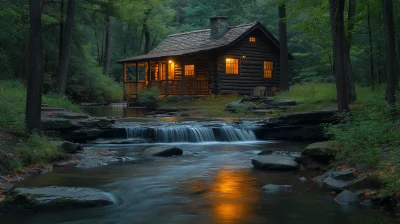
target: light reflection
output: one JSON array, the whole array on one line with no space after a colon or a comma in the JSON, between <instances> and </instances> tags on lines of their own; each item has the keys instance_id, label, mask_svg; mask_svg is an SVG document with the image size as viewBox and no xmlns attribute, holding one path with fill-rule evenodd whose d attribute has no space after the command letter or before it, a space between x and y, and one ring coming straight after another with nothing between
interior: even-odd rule
<instances>
[{"instance_id":1,"label":"light reflection","mask_svg":"<svg viewBox=\"0 0 400 224\"><path fill-rule=\"evenodd\" d=\"M248 222L254 219L255 209L254 202L258 200L260 196L260 192L256 190L256 181L252 178L247 170L220 170L210 184L205 182L206 181L194 180L189 182L190 186L189 188L192 193L202 194L209 205L211 210L210 215L213 220L213 223L220 223L224 224L233 223L241 223Z\"/></svg>"}]
</instances>

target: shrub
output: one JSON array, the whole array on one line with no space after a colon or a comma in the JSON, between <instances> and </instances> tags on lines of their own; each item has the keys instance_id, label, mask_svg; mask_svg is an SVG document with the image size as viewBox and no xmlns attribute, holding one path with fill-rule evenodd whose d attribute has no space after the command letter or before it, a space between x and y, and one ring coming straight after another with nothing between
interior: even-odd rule
<instances>
[{"instance_id":1,"label":"shrub","mask_svg":"<svg viewBox=\"0 0 400 224\"><path fill-rule=\"evenodd\" d=\"M139 104L146 107L146 108L153 109L157 108L159 105L161 100L160 99L160 92L158 88L154 87L153 87L149 89L144 89L139 91L138 94L138 100Z\"/></svg>"}]
</instances>

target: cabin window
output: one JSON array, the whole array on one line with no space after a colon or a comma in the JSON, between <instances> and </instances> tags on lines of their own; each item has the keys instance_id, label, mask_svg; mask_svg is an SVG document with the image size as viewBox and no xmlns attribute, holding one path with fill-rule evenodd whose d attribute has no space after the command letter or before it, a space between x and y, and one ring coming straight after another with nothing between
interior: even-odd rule
<instances>
[{"instance_id":1,"label":"cabin window","mask_svg":"<svg viewBox=\"0 0 400 224\"><path fill-rule=\"evenodd\" d=\"M249 42L254 43L256 42L256 38L254 37L250 37L249 40Z\"/></svg>"},{"instance_id":2,"label":"cabin window","mask_svg":"<svg viewBox=\"0 0 400 224\"><path fill-rule=\"evenodd\" d=\"M271 61L264 61L264 78L268 79L272 78L273 70L273 62Z\"/></svg>"},{"instance_id":3,"label":"cabin window","mask_svg":"<svg viewBox=\"0 0 400 224\"><path fill-rule=\"evenodd\" d=\"M185 65L185 76L194 76L194 65Z\"/></svg>"},{"instance_id":4,"label":"cabin window","mask_svg":"<svg viewBox=\"0 0 400 224\"><path fill-rule=\"evenodd\" d=\"M174 61L170 60L168 62L168 78L169 80L173 80L175 77L174 78L175 70L175 65Z\"/></svg>"},{"instance_id":5,"label":"cabin window","mask_svg":"<svg viewBox=\"0 0 400 224\"><path fill-rule=\"evenodd\" d=\"M238 59L230 58L226 58L226 74L234 75L238 75L239 73L239 63L238 65L239 60Z\"/></svg>"}]
</instances>

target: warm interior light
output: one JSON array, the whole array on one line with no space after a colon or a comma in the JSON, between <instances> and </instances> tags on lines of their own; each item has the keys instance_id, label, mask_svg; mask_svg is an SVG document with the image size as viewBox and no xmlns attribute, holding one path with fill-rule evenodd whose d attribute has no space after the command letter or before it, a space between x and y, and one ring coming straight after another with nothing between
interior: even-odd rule
<instances>
[{"instance_id":1,"label":"warm interior light","mask_svg":"<svg viewBox=\"0 0 400 224\"><path fill-rule=\"evenodd\" d=\"M172 64L174 62L171 60L169 60L169 64Z\"/></svg>"},{"instance_id":2,"label":"warm interior light","mask_svg":"<svg viewBox=\"0 0 400 224\"><path fill-rule=\"evenodd\" d=\"M243 54L242 59L246 59L246 56L244 55Z\"/></svg>"},{"instance_id":3,"label":"warm interior light","mask_svg":"<svg viewBox=\"0 0 400 224\"><path fill-rule=\"evenodd\" d=\"M226 62L230 63L231 59L230 58L226 58Z\"/></svg>"}]
</instances>

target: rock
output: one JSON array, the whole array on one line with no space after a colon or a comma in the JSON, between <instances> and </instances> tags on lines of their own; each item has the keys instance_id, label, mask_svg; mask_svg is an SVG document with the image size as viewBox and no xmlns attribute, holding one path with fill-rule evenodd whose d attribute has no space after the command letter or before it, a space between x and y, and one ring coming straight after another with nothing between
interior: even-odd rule
<instances>
[{"instance_id":1,"label":"rock","mask_svg":"<svg viewBox=\"0 0 400 224\"><path fill-rule=\"evenodd\" d=\"M291 191L293 187L290 185L281 185L269 184L264 186L263 185L262 190L266 192L272 193L283 192L281 191L286 192Z\"/></svg>"},{"instance_id":2,"label":"rock","mask_svg":"<svg viewBox=\"0 0 400 224\"><path fill-rule=\"evenodd\" d=\"M61 148L62 148L64 152L69 153L75 153L81 150L82 150L82 146L80 144L68 142L64 142L61 146Z\"/></svg>"},{"instance_id":3,"label":"rock","mask_svg":"<svg viewBox=\"0 0 400 224\"><path fill-rule=\"evenodd\" d=\"M368 175L360 177L349 182L349 183L346 188L353 191L359 190L370 189L380 189L381 187L381 182L378 177L377 174L370 174L372 175Z\"/></svg>"},{"instance_id":4,"label":"rock","mask_svg":"<svg viewBox=\"0 0 400 224\"><path fill-rule=\"evenodd\" d=\"M288 99L278 99L268 98L263 102L266 104L266 108L274 108L281 107L294 106L298 105L298 102L294 100Z\"/></svg>"},{"instance_id":5,"label":"rock","mask_svg":"<svg viewBox=\"0 0 400 224\"><path fill-rule=\"evenodd\" d=\"M39 172L38 171L33 169L34 170L29 170L28 173L29 176L38 176L39 174Z\"/></svg>"},{"instance_id":6,"label":"rock","mask_svg":"<svg viewBox=\"0 0 400 224\"><path fill-rule=\"evenodd\" d=\"M182 155L183 154L183 150L177 147L171 146L154 146L156 147L151 147L144 150L143 154L154 156L163 157L167 157L171 156Z\"/></svg>"},{"instance_id":7,"label":"rock","mask_svg":"<svg viewBox=\"0 0 400 224\"><path fill-rule=\"evenodd\" d=\"M248 102L234 101L225 106L224 111L228 111L233 113L255 109L257 107L254 103Z\"/></svg>"},{"instance_id":8,"label":"rock","mask_svg":"<svg viewBox=\"0 0 400 224\"><path fill-rule=\"evenodd\" d=\"M256 127L254 131L257 139L270 140L272 139L277 140L326 140L326 137L324 135L324 129L322 124L331 123L336 123L337 121L336 115L337 111L337 108L329 108L329 109L317 111L298 113L294 113L278 117L279 118L268 118L257 122Z\"/></svg>"},{"instance_id":9,"label":"rock","mask_svg":"<svg viewBox=\"0 0 400 224\"><path fill-rule=\"evenodd\" d=\"M254 168L258 169L267 170L294 170L298 168L298 164L297 163L293 157L274 155L262 155L253 159L252 160L252 165L253 163Z\"/></svg>"},{"instance_id":10,"label":"rock","mask_svg":"<svg viewBox=\"0 0 400 224\"><path fill-rule=\"evenodd\" d=\"M331 173L331 177L338 180L350 181L355 179L357 178L352 171L348 170L349 171L335 171Z\"/></svg>"},{"instance_id":11,"label":"rock","mask_svg":"<svg viewBox=\"0 0 400 224\"><path fill-rule=\"evenodd\" d=\"M128 139L104 139L91 141L90 143L95 144L137 144L144 143L148 142L144 139L136 138L132 138Z\"/></svg>"},{"instance_id":12,"label":"rock","mask_svg":"<svg viewBox=\"0 0 400 224\"><path fill-rule=\"evenodd\" d=\"M327 177L327 178L323 180L323 185L326 187L336 191L340 191L345 189L349 184L351 182L347 181L339 180L335 179L330 176Z\"/></svg>"},{"instance_id":13,"label":"rock","mask_svg":"<svg viewBox=\"0 0 400 224\"><path fill-rule=\"evenodd\" d=\"M64 108L60 108L52 107L44 106L46 107L42 107L41 110L42 111L47 112L52 111L50 112L61 111L66 111L66 109Z\"/></svg>"},{"instance_id":14,"label":"rock","mask_svg":"<svg viewBox=\"0 0 400 224\"><path fill-rule=\"evenodd\" d=\"M3 194L7 195L11 193L16 187L12 184L8 183L9 184L6 184L3 190Z\"/></svg>"},{"instance_id":15,"label":"rock","mask_svg":"<svg viewBox=\"0 0 400 224\"><path fill-rule=\"evenodd\" d=\"M304 177L300 177L299 180L303 182L307 181L308 180Z\"/></svg>"},{"instance_id":16,"label":"rock","mask_svg":"<svg viewBox=\"0 0 400 224\"><path fill-rule=\"evenodd\" d=\"M345 190L340 193L340 194L336 196L334 200L338 203L341 204L345 204L358 203L360 201L358 197L353 193L347 190Z\"/></svg>"},{"instance_id":17,"label":"rock","mask_svg":"<svg viewBox=\"0 0 400 224\"><path fill-rule=\"evenodd\" d=\"M63 118L55 118L45 117L47 118L42 118L42 129L45 131L55 131L53 130L60 131L65 131L77 129L82 128L83 126L72 120Z\"/></svg>"},{"instance_id":18,"label":"rock","mask_svg":"<svg viewBox=\"0 0 400 224\"><path fill-rule=\"evenodd\" d=\"M311 144L306 147L302 152L302 156L304 156L309 157L318 162L327 164L328 163L333 159L336 152L335 151L331 146L332 142L333 141L327 141L325 142L320 142Z\"/></svg>"},{"instance_id":19,"label":"rock","mask_svg":"<svg viewBox=\"0 0 400 224\"><path fill-rule=\"evenodd\" d=\"M15 209L19 209L35 211L61 210L66 209L96 207L114 204L111 196L104 192L95 189L87 188L59 187L56 187L33 188L18 188L14 189L4 202L6 206Z\"/></svg>"}]
</instances>

